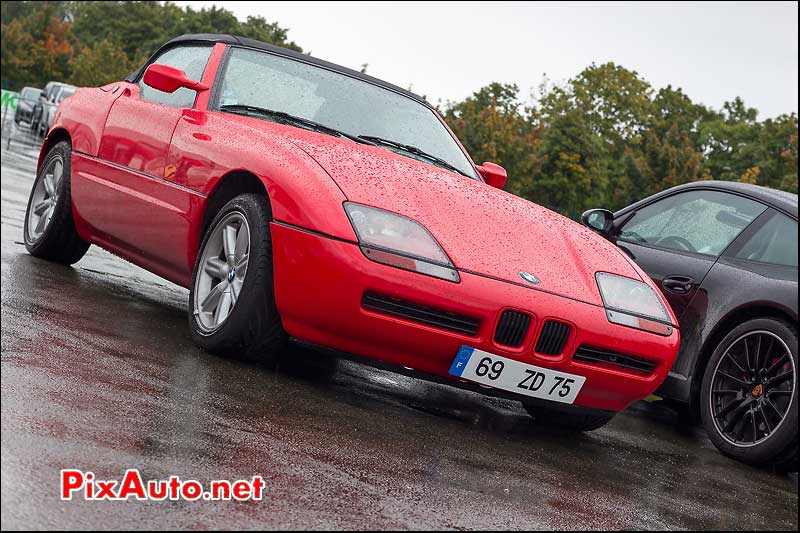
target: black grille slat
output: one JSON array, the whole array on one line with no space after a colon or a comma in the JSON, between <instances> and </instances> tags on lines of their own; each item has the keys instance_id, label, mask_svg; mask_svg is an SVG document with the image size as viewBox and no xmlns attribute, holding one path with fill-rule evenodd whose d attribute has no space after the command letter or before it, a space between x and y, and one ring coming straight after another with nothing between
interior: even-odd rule
<instances>
[{"instance_id":1,"label":"black grille slat","mask_svg":"<svg viewBox=\"0 0 800 533\"><path fill-rule=\"evenodd\" d=\"M605 364L612 365L621 369L631 371L642 374L651 374L654 370L657 364L653 362L607 350L581 345L573 356L573 360L590 364Z\"/></svg>"},{"instance_id":2,"label":"black grille slat","mask_svg":"<svg viewBox=\"0 0 800 533\"><path fill-rule=\"evenodd\" d=\"M458 314L429 307L374 293L364 293L362 300L362 307L375 311L436 327L472 336L477 335L479 324L478 320L463 316Z\"/></svg>"},{"instance_id":3,"label":"black grille slat","mask_svg":"<svg viewBox=\"0 0 800 533\"><path fill-rule=\"evenodd\" d=\"M553 321L547 321L544 325L538 339L535 350L538 353L548 355L558 355L562 353L569 338L571 331L571 327L564 323Z\"/></svg>"},{"instance_id":4,"label":"black grille slat","mask_svg":"<svg viewBox=\"0 0 800 533\"><path fill-rule=\"evenodd\" d=\"M455 324L469 328L476 326L476 321L466 318L460 318L455 314L437 310L419 305L406 303L399 300L394 300L382 299L383 304L391 307L398 312L406 313L412 316L426 317L432 320L438 320L444 317L449 321ZM367 304L376 303L375 297L370 299Z\"/></svg>"},{"instance_id":5,"label":"black grille slat","mask_svg":"<svg viewBox=\"0 0 800 533\"><path fill-rule=\"evenodd\" d=\"M511 346L517 347L521 345L523 341L524 337L527 332L527 328L529 323L529 316L521 314L516 314L518 315L514 318L512 342Z\"/></svg>"},{"instance_id":6,"label":"black grille slat","mask_svg":"<svg viewBox=\"0 0 800 533\"><path fill-rule=\"evenodd\" d=\"M507 310L502 313L496 329L494 338L497 343L502 345L516 348L522 346L530 325L531 319L531 315L513 310Z\"/></svg>"}]
</instances>

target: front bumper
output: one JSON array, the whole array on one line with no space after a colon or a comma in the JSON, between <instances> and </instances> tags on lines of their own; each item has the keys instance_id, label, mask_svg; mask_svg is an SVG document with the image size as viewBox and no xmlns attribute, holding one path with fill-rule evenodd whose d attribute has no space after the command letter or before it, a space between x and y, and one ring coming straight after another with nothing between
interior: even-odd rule
<instances>
[{"instance_id":1,"label":"front bumper","mask_svg":"<svg viewBox=\"0 0 800 533\"><path fill-rule=\"evenodd\" d=\"M456 381L447 373L460 346L467 345L530 364L585 376L586 381L574 405L617 412L652 393L665 378L675 359L679 343L678 330L664 337L609 323L602 307L461 271L461 283L454 283L372 262L365 258L357 245L279 223L271 223L274 262L276 302L286 331L292 336L307 342ZM477 319L479 323L475 336L453 332L365 309L361 299L368 291ZM582 344L643 358L656 364L650 374L639 375L571 360L573 353ZM501 312L507 309L525 311L533 316L530 333L522 347L514 349L498 345L493 340L495 327ZM533 348L539 329L547 319L557 319L573 327L563 352L555 357L535 354Z\"/></svg>"}]
</instances>

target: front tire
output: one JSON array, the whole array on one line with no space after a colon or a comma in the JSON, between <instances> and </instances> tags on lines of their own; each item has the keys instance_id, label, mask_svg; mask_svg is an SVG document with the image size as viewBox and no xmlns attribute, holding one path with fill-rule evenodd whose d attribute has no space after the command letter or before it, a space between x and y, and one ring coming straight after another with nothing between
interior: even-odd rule
<instances>
[{"instance_id":1,"label":"front tire","mask_svg":"<svg viewBox=\"0 0 800 533\"><path fill-rule=\"evenodd\" d=\"M71 148L69 142L63 141L54 145L47 154L40 167L33 185L26 212L24 226L24 240L26 248L32 256L67 265L73 264L83 257L90 245L78 236L72 214L71 189Z\"/></svg>"},{"instance_id":2,"label":"front tire","mask_svg":"<svg viewBox=\"0 0 800 533\"><path fill-rule=\"evenodd\" d=\"M264 364L272 364L285 347L287 340L275 302L270 227L271 215L267 199L257 194L241 194L226 204L213 219L206 232L195 264L190 296L190 329L194 341L209 352L225 356L240 358Z\"/></svg>"},{"instance_id":3,"label":"front tire","mask_svg":"<svg viewBox=\"0 0 800 533\"><path fill-rule=\"evenodd\" d=\"M554 427L569 431L584 432L597 430L609 423L614 418L615 413L603 411L599 411L591 413L574 413L566 411L554 410L543 407L530 404L523 402L523 405L528 413L534 418L535 423L547 426Z\"/></svg>"},{"instance_id":4,"label":"front tire","mask_svg":"<svg viewBox=\"0 0 800 533\"><path fill-rule=\"evenodd\" d=\"M700 399L703 424L711 440L722 453L737 460L757 466L774 465L783 468L796 468L797 456L797 420L798 406L797 389L798 339L796 330L785 322L770 318L750 320L733 329L719 344L710 358L703 379Z\"/></svg>"}]
</instances>

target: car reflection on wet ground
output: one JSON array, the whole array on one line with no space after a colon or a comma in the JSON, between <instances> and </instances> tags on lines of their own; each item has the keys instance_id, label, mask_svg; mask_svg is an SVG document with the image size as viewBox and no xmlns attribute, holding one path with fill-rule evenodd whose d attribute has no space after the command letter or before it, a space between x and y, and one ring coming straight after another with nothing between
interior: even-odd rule
<instances>
[{"instance_id":1,"label":"car reflection on wet ground","mask_svg":"<svg viewBox=\"0 0 800 533\"><path fill-rule=\"evenodd\" d=\"M741 465L720 455L701 431L680 426L674 414L657 403L637 403L602 430L579 436L535 426L518 403L488 397L344 361L330 382L318 382L311 373L268 370L210 356L191 344L187 323L187 292L95 247L74 267L56 266L28 256L21 242L24 213L36 163L37 147L21 128L2 138L2 529L141 528L423 528L798 529L797 475L778 474ZM145 480L177 475L200 480L249 478L260 473L267 483L263 502L113 502L59 501L59 471L63 467L90 470L99 478L117 478L128 468L139 468Z\"/></svg>"}]
</instances>

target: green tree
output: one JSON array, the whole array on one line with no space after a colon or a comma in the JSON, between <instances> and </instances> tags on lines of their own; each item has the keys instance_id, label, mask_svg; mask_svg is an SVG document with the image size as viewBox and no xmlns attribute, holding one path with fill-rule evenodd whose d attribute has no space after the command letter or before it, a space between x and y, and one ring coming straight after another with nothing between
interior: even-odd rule
<instances>
[{"instance_id":1,"label":"green tree","mask_svg":"<svg viewBox=\"0 0 800 533\"><path fill-rule=\"evenodd\" d=\"M793 191L797 191L797 116L792 114L760 122L756 111L737 98L725 104L720 112L695 103L679 88L668 86L656 91L635 72L611 63L592 65L561 86L552 87L543 82L533 106L527 106L520 100L518 88L513 85L489 84L461 102L449 102L443 111L444 117L477 161L492 160L506 167L509 173L508 190L576 218L586 208L600 206L615 209L664 189L687 182L708 179L734 180Z\"/></svg>"},{"instance_id":2,"label":"green tree","mask_svg":"<svg viewBox=\"0 0 800 533\"><path fill-rule=\"evenodd\" d=\"M75 2L73 10L73 31L76 38L81 44L92 47L100 41L113 42L122 49L130 60L149 55L159 46L179 33L178 29L181 25L184 14L189 18L188 11L184 11L173 3L117 1L108 2Z\"/></svg>"},{"instance_id":3,"label":"green tree","mask_svg":"<svg viewBox=\"0 0 800 533\"><path fill-rule=\"evenodd\" d=\"M492 161L505 167L510 177L506 189L516 194L526 195L529 191L536 166L536 148L539 133L518 101L519 90L517 86L494 83L477 91L462 102L448 105L444 111L445 119L468 151L478 164L487 161Z\"/></svg>"},{"instance_id":4,"label":"green tree","mask_svg":"<svg viewBox=\"0 0 800 533\"><path fill-rule=\"evenodd\" d=\"M102 2L70 1L49 2L3 1L2 6L2 72L4 88L18 89L25 85L42 86L53 79L78 84L96 84L120 78L139 65L162 44L175 36L187 33L221 33L239 35L303 51L298 45L288 39L288 30L259 16L240 22L230 11L216 6L195 10L190 7L182 8L171 2L112 1Z\"/></svg>"},{"instance_id":5,"label":"green tree","mask_svg":"<svg viewBox=\"0 0 800 533\"><path fill-rule=\"evenodd\" d=\"M595 134L586 116L576 110L568 110L551 118L538 147L538 156L541 161L537 173L532 180L532 186L527 197L531 200L549 207L575 219L587 208L607 205L611 179L615 170L614 165L610 165L609 148L603 138Z\"/></svg>"},{"instance_id":6,"label":"green tree","mask_svg":"<svg viewBox=\"0 0 800 533\"><path fill-rule=\"evenodd\" d=\"M176 36L188 33L210 33L233 34L252 38L302 51L295 43L288 40L287 30L274 23L267 22L263 17L248 17L245 22L240 22L229 10L215 6L198 10L188 7L182 8L171 2L108 1L104 2L72 2L73 29L76 39L83 44L91 46L100 41L114 42L124 50L129 60L138 60L151 54L163 43Z\"/></svg>"},{"instance_id":7,"label":"green tree","mask_svg":"<svg viewBox=\"0 0 800 533\"><path fill-rule=\"evenodd\" d=\"M72 53L72 36L70 24L59 17L63 6L59 3L42 2L38 7L22 6L18 11L29 14L21 18L8 19L8 23L3 23L0 32L2 43L0 50L0 58L4 87L8 84L10 89L18 89L24 85L42 86L48 81L55 79L65 79L69 73L69 63ZM3 19L7 18L4 10Z\"/></svg>"},{"instance_id":8,"label":"green tree","mask_svg":"<svg viewBox=\"0 0 800 533\"><path fill-rule=\"evenodd\" d=\"M798 194L798 145L797 120L794 116L795 127L795 131L790 139L788 148L780 154L782 161L786 170L779 188L786 191L792 192Z\"/></svg>"},{"instance_id":9,"label":"green tree","mask_svg":"<svg viewBox=\"0 0 800 533\"><path fill-rule=\"evenodd\" d=\"M602 136L619 148L625 141L635 141L649 120L653 113L652 87L635 72L612 63L600 65L592 64L576 76L568 81L565 87L556 87L539 98L539 118L546 123L561 115L567 110L576 110L584 116L587 126L591 128L593 133Z\"/></svg>"},{"instance_id":10,"label":"green tree","mask_svg":"<svg viewBox=\"0 0 800 533\"><path fill-rule=\"evenodd\" d=\"M3 1L0 8L0 23L7 24L14 20L17 20L29 17L35 13L45 11L49 12L49 17L53 17L65 20L69 15L72 2L66 1Z\"/></svg>"},{"instance_id":11,"label":"green tree","mask_svg":"<svg viewBox=\"0 0 800 533\"><path fill-rule=\"evenodd\" d=\"M277 22L269 22L261 16L248 16L246 20L240 27L238 34L242 36L277 45L297 51L302 53L303 49L293 41L288 39L288 30L279 26Z\"/></svg>"},{"instance_id":12,"label":"green tree","mask_svg":"<svg viewBox=\"0 0 800 533\"><path fill-rule=\"evenodd\" d=\"M626 169L631 185L631 191L634 196L643 197L673 186L703 179L710 179L711 175L705 167L703 155L698 146L700 124L712 114L703 106L695 104L680 90L669 86L658 91L653 100L652 114L647 120L646 126L642 132L640 145L626 147L625 155Z\"/></svg>"},{"instance_id":13,"label":"green tree","mask_svg":"<svg viewBox=\"0 0 800 533\"><path fill-rule=\"evenodd\" d=\"M759 142L761 126L757 120L757 110L748 108L739 97L731 101L724 104L722 112L701 124L699 143L705 157L705 166L715 179L736 181L765 156Z\"/></svg>"},{"instance_id":14,"label":"green tree","mask_svg":"<svg viewBox=\"0 0 800 533\"><path fill-rule=\"evenodd\" d=\"M79 86L100 86L115 81L123 79L135 69L138 63L128 59L124 51L108 40L97 41L93 46L85 46L74 55L70 63L71 71L70 82Z\"/></svg>"},{"instance_id":15,"label":"green tree","mask_svg":"<svg viewBox=\"0 0 800 533\"><path fill-rule=\"evenodd\" d=\"M700 145L705 155L705 166L716 179L740 181L796 192L797 188L797 140L798 126L797 117L794 113L759 122L757 118L757 110L748 107L738 98L730 102L726 102L721 113L714 118L703 123L701 129Z\"/></svg>"},{"instance_id":16,"label":"green tree","mask_svg":"<svg viewBox=\"0 0 800 533\"><path fill-rule=\"evenodd\" d=\"M23 26L21 20L12 20L3 24L0 34L0 66L3 78L3 88L18 89L23 85L29 82L34 84L38 82L36 71L38 66L35 62L35 55L30 53L37 45L32 36Z\"/></svg>"},{"instance_id":17,"label":"green tree","mask_svg":"<svg viewBox=\"0 0 800 533\"><path fill-rule=\"evenodd\" d=\"M798 125L797 114L788 114L764 121L760 129L760 137L758 142L762 146L761 159L756 163L761 171L761 178L756 183L765 186L797 193L798 187Z\"/></svg>"},{"instance_id":18,"label":"green tree","mask_svg":"<svg viewBox=\"0 0 800 533\"><path fill-rule=\"evenodd\" d=\"M574 217L586 208L600 206L615 209L670 186L702 179L736 180L796 192L798 188L798 126L796 113L760 121L757 111L736 97L717 111L693 102L681 89L668 86L657 91L636 72L612 63L592 64L559 87L544 83L530 105L522 101L517 85L491 83L459 102L447 102L441 113L478 164L489 159L504 166L509 173L508 190ZM42 86L50 80L62 80L81 85L99 85L124 77L167 40L184 33L216 33L235 34L303 51L289 39L287 29L258 15L241 22L227 9L215 6L198 10L168 2L113 1L105 2L65 1L34 2L7 1L2 3L1 61L4 88L18 89L25 85Z\"/></svg>"},{"instance_id":19,"label":"green tree","mask_svg":"<svg viewBox=\"0 0 800 533\"><path fill-rule=\"evenodd\" d=\"M629 173L628 155L632 149L640 152L644 134L652 121L654 107L651 86L636 73L613 63L598 65L592 64L561 87L556 87L540 95L533 114L544 130L543 141L540 146L539 158L552 164L560 161L563 167L566 161L579 165L581 173L576 173L578 167L573 166L571 172L559 172L543 179L548 182L557 179L561 180L560 186L580 191L579 195L571 198L567 204L554 203L553 207L572 216L584 209L597 206L598 201L611 208L623 205L636 198L638 187ZM563 143L570 138L585 151L576 151ZM564 158L569 153L581 155L578 162L574 157ZM537 175L534 179L534 188L543 178ZM557 185L551 182L547 188L553 190ZM549 168L546 164L543 171Z\"/></svg>"}]
</instances>

